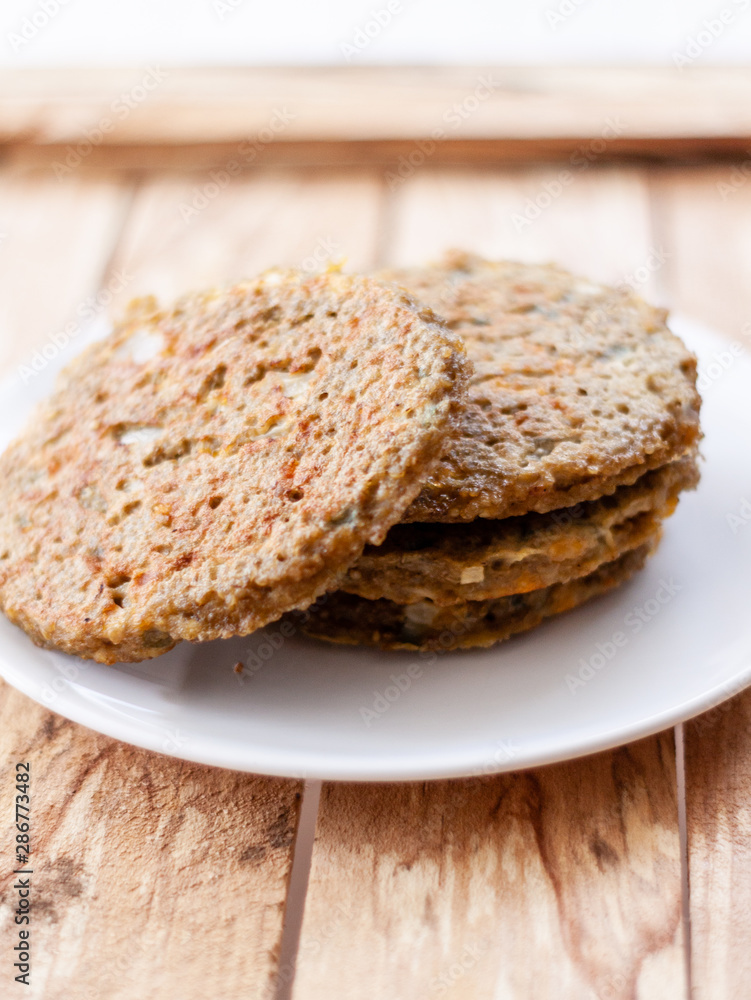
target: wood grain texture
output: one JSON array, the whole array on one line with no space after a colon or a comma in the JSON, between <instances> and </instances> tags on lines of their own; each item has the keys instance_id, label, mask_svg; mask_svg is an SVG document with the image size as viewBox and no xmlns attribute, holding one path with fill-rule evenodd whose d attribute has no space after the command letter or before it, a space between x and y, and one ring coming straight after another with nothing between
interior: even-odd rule
<instances>
[{"instance_id":1,"label":"wood grain texture","mask_svg":"<svg viewBox=\"0 0 751 1000\"><path fill-rule=\"evenodd\" d=\"M6 171L0 172L0 371L3 375L16 365L32 366L35 352L45 350L54 357L59 351L53 337L64 343L66 325L71 335L66 351L73 355L76 340L88 315L99 308L94 296L100 291L107 263L115 247L129 204L133 184L113 176L82 180L76 177L64 185L49 173Z\"/></svg>"},{"instance_id":2,"label":"wood grain texture","mask_svg":"<svg viewBox=\"0 0 751 1000\"><path fill-rule=\"evenodd\" d=\"M657 222L657 237L670 255L664 269L671 307L705 322L734 340L742 340L751 348L751 173L751 142L744 157L735 163L707 168L656 171L651 182Z\"/></svg>"},{"instance_id":3,"label":"wood grain texture","mask_svg":"<svg viewBox=\"0 0 751 1000\"><path fill-rule=\"evenodd\" d=\"M748 935L751 924L751 692L747 691L685 725L685 752L692 964L692 997L696 1000L743 1000L748 996L751 977L751 953L748 946Z\"/></svg>"},{"instance_id":4,"label":"wood grain texture","mask_svg":"<svg viewBox=\"0 0 751 1000\"><path fill-rule=\"evenodd\" d=\"M682 944L681 899L672 733L621 749L563 765L517 774L423 785L377 786L325 785L322 798L293 996L297 1000L328 998L334 981L340 996L415 1000L436 995L472 1000L555 997L559 1000L682 997L685 989Z\"/></svg>"},{"instance_id":5,"label":"wood grain texture","mask_svg":"<svg viewBox=\"0 0 751 1000\"><path fill-rule=\"evenodd\" d=\"M32 883L32 985L21 994L46 1000L157 1000L201 1000L213 989L230 1000L271 995L299 804L300 783L262 778L191 764L137 749L91 732L52 713L0 682L0 783L4 797L0 834L5 845L13 844L15 831L10 810L16 761L31 763ZM0 875L0 940L5 955L19 941L14 919L18 896L8 864ZM3 991L9 990L5 969Z\"/></svg>"},{"instance_id":6,"label":"wood grain texture","mask_svg":"<svg viewBox=\"0 0 751 1000\"><path fill-rule=\"evenodd\" d=\"M381 179L371 171L314 171L263 172L251 176L223 177L218 184L216 172L197 172L186 176L169 173L151 178L139 187L123 237L111 263L111 271L125 270L132 278L127 288L116 299L114 309L135 295L153 293L166 302L185 291L243 279L271 266L294 266L312 270L342 260L352 269L372 268L382 196Z\"/></svg>"},{"instance_id":7,"label":"wood grain texture","mask_svg":"<svg viewBox=\"0 0 751 1000\"><path fill-rule=\"evenodd\" d=\"M653 240L649 198L644 171L598 165L585 159L585 165L571 171L571 180L564 184L559 179L561 171L553 166L526 169L446 170L418 170L391 190L388 256L398 265L421 263L451 246L470 248L491 258L508 258L532 261L553 260L591 278L617 284L637 270L648 258ZM649 280L639 289L646 297L654 298L656 291L650 271Z\"/></svg>"},{"instance_id":8,"label":"wood grain texture","mask_svg":"<svg viewBox=\"0 0 751 1000\"><path fill-rule=\"evenodd\" d=\"M103 120L112 124L102 129L101 146L152 143L163 145L203 142L238 141L268 128L276 109L286 109L293 115L278 138L282 141L410 139L427 136L440 127L449 139L563 139L600 137L608 117L620 115L628 138L686 141L692 138L744 141L751 133L751 71L744 67L724 68L649 69L468 67L440 68L379 67L202 69L179 70L155 67L85 70L13 70L0 73L0 136L7 142L76 144ZM472 96L484 80L489 94L452 118L450 110Z\"/></svg>"},{"instance_id":9,"label":"wood grain texture","mask_svg":"<svg viewBox=\"0 0 751 1000\"><path fill-rule=\"evenodd\" d=\"M751 966L748 938L751 921L751 692L747 691L721 703L684 727L689 899L691 934L691 983L693 1000L744 1000L748 997ZM688 315L695 316L751 349L751 239L748 232L751 209L751 146L748 156L733 167L658 173L652 182L655 206L665 246L672 255L665 269L666 289L672 304ZM738 667L748 664L750 648L741 644L725 650L727 656L738 658ZM748 455L748 441L737 441L740 459ZM722 380L705 390L705 395L722 391ZM726 697L736 693L730 688L720 695Z\"/></svg>"}]
</instances>

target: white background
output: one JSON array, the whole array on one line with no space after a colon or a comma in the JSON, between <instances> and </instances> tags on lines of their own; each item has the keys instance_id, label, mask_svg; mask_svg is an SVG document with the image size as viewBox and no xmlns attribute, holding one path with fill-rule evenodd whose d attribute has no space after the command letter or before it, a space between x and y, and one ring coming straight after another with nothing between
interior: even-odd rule
<instances>
[{"instance_id":1,"label":"white background","mask_svg":"<svg viewBox=\"0 0 751 1000\"><path fill-rule=\"evenodd\" d=\"M0 15L0 66L100 66L147 63L182 65L347 64L341 43L352 44L356 34L388 0L265 0L3 0ZM551 0L390 0L399 7L388 24L348 59L353 63L460 64L632 64L673 65L673 54L685 50L689 39L702 31L704 18L716 22L723 9L732 17L694 62L703 65L751 63L751 0ZM26 18L38 22L32 37L17 42Z\"/></svg>"}]
</instances>

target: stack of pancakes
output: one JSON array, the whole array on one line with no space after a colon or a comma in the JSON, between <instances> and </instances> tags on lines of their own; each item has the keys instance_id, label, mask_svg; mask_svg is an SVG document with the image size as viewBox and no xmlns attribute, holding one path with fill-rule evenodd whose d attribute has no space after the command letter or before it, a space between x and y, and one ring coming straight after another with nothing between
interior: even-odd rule
<instances>
[{"instance_id":1,"label":"stack of pancakes","mask_svg":"<svg viewBox=\"0 0 751 1000\"><path fill-rule=\"evenodd\" d=\"M455 252L434 268L366 276L274 270L229 288L194 294L164 309L150 298L136 303L106 339L90 347L61 374L54 392L0 459L0 608L40 645L109 663L152 659L183 641L199 642L247 634L282 616L302 612L305 631L330 641L435 649L488 645L604 592L641 567L682 491L695 485L699 417L695 359L665 326L665 315L631 293L590 284L554 267L493 263Z\"/></svg>"},{"instance_id":2,"label":"stack of pancakes","mask_svg":"<svg viewBox=\"0 0 751 1000\"><path fill-rule=\"evenodd\" d=\"M463 253L451 253L440 266L380 274L378 278L400 284L460 333L474 367L467 403L454 423L437 467L401 521L379 546L370 545L342 577L339 590L318 601L305 617L305 631L322 639L395 648L449 649L491 645L615 586L640 568L659 541L663 521L675 510L680 492L698 483L697 448L700 432L695 359L665 325L665 312L648 305L629 290L598 286L552 266L489 262Z\"/></svg>"}]
</instances>

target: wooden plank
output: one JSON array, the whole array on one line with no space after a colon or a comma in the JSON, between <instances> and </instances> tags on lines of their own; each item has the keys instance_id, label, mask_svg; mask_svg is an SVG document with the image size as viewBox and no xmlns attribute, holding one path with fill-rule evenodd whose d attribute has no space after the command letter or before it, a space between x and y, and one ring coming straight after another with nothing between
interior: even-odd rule
<instances>
[{"instance_id":1,"label":"wooden plank","mask_svg":"<svg viewBox=\"0 0 751 1000\"><path fill-rule=\"evenodd\" d=\"M751 960L748 947L748 930L751 919L751 692L746 692L722 703L684 727L692 993L695 1000L740 1000L748 995ZM665 245L673 253L665 272L670 300L687 315L695 316L734 339L751 346L751 245L746 222L751 205L750 160L731 171L727 168L659 173L654 181L654 199Z\"/></svg>"},{"instance_id":2,"label":"wooden plank","mask_svg":"<svg viewBox=\"0 0 751 1000\"><path fill-rule=\"evenodd\" d=\"M269 991L273 982L298 812L300 783L262 778L187 763L137 749L91 732L45 710L5 684L0 684L0 772L6 796L0 828L4 845L14 844L15 832L11 808L16 762L30 763L32 857L31 862L31 987L24 995L52 1000L77 997L119 999L175 997L202 1000L211 981L222 996L235 1000ZM14 923L19 897L9 863L0 874L0 939L6 956L18 942L19 927Z\"/></svg>"},{"instance_id":3,"label":"wooden plank","mask_svg":"<svg viewBox=\"0 0 751 1000\"><path fill-rule=\"evenodd\" d=\"M692 995L696 1000L741 1000L747 996L751 967L748 938L751 915L751 693L747 691L685 725L685 754L691 933Z\"/></svg>"},{"instance_id":4,"label":"wooden plank","mask_svg":"<svg viewBox=\"0 0 751 1000\"><path fill-rule=\"evenodd\" d=\"M652 182L659 238L670 254L664 270L672 307L698 319L728 335L733 340L742 340L751 346L751 234L748 223L751 210L751 144L745 158L736 163L703 169L669 170L655 172Z\"/></svg>"},{"instance_id":5,"label":"wooden plank","mask_svg":"<svg viewBox=\"0 0 751 1000\"><path fill-rule=\"evenodd\" d=\"M600 137L608 121L621 120L627 137L660 140L700 138L745 141L751 133L751 71L746 67L668 69L652 68L386 67L197 69L183 70L153 66L145 69L15 70L0 73L0 135L5 142L76 144L85 139L85 130L101 129L92 141L97 145L188 144L199 142L237 142L276 127L277 142L321 140L348 141L426 138L439 128L446 139L576 139ZM279 114L285 111L285 124L281 128Z\"/></svg>"},{"instance_id":6,"label":"wooden plank","mask_svg":"<svg viewBox=\"0 0 751 1000\"><path fill-rule=\"evenodd\" d=\"M436 995L474 1000L499 997L614 998L680 997L684 992L680 882L672 737L667 734L619 750L555 767L497 777L417 785L381 786L325 785L322 798L293 996L298 1000L328 999L333 981L341 995L351 998L406 1000Z\"/></svg>"},{"instance_id":7,"label":"wooden plank","mask_svg":"<svg viewBox=\"0 0 751 1000\"><path fill-rule=\"evenodd\" d=\"M648 260L653 242L649 198L641 171L600 166L585 159L587 166L570 170L565 184L560 178L562 171L548 166L525 170L418 170L402 183L391 184L392 207L391 256L396 265L418 264L436 257L443 249L453 246L470 249L490 257L538 261L553 260L596 280L618 283L632 275ZM656 297L655 271L648 271L647 281L638 287L646 297Z\"/></svg>"},{"instance_id":8,"label":"wooden plank","mask_svg":"<svg viewBox=\"0 0 751 1000\"><path fill-rule=\"evenodd\" d=\"M76 177L63 184L49 174L5 171L0 177L0 370L3 374L22 364L29 370L37 350L57 355L59 349L52 337L64 345L65 327L69 327L69 346L62 349L73 354L76 339L86 318L98 305L93 299L100 291L103 274L116 243L130 199L132 185L112 176L83 181Z\"/></svg>"},{"instance_id":9,"label":"wooden plank","mask_svg":"<svg viewBox=\"0 0 751 1000\"><path fill-rule=\"evenodd\" d=\"M380 180L372 171L290 171L281 175L267 171L230 178L226 170L222 176L212 171L185 176L169 174L151 178L140 187L122 241L111 263L112 271L125 270L133 279L116 301L116 306L135 295L153 293L165 300L192 289L245 278L271 266L296 266L310 269L341 260L354 269L371 268L376 245L377 223L382 191Z\"/></svg>"},{"instance_id":10,"label":"wooden plank","mask_svg":"<svg viewBox=\"0 0 751 1000\"><path fill-rule=\"evenodd\" d=\"M441 994L469 1000L503 997L621 1000L679 997L686 991L679 832L673 735L668 733L616 751L549 768L491 778L406 786L324 785L293 993L295 1000L328 997L332 980L347 997L396 1000ZM490 255L557 260L595 278L617 281L647 261L653 240L647 187L642 174L592 167L579 172L527 227L516 228L511 216L558 178L556 169L529 173L420 170L391 191L384 257L405 265L436 256L444 246L459 245Z\"/></svg>"}]
</instances>

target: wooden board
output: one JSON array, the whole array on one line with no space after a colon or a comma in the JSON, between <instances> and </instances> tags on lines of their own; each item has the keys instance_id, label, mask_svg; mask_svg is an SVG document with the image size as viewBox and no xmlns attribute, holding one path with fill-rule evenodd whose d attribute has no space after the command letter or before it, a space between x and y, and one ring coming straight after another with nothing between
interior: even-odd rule
<instances>
[{"instance_id":1,"label":"wooden board","mask_svg":"<svg viewBox=\"0 0 751 1000\"><path fill-rule=\"evenodd\" d=\"M451 246L471 248L490 257L529 260L553 260L595 279L617 284L641 267L649 256L652 239L650 202L643 172L632 170L594 164L571 172L566 184L559 181L561 171L552 166L509 170L420 170L390 191L391 203L388 253L395 263L402 265L421 263ZM642 294L654 296L653 272L649 272Z\"/></svg>"},{"instance_id":2,"label":"wooden board","mask_svg":"<svg viewBox=\"0 0 751 1000\"><path fill-rule=\"evenodd\" d=\"M751 691L722 704L686 726L686 782L691 934L692 996L697 1000L740 1000L747 996L751 969L748 941L751 909Z\"/></svg>"},{"instance_id":3,"label":"wooden board","mask_svg":"<svg viewBox=\"0 0 751 1000\"><path fill-rule=\"evenodd\" d=\"M751 201L751 143L745 157L736 163L705 168L656 171L651 181L657 222L656 237L669 253L664 272L672 307L700 320L727 335L729 339L742 341L751 350Z\"/></svg>"},{"instance_id":4,"label":"wooden board","mask_svg":"<svg viewBox=\"0 0 751 1000\"><path fill-rule=\"evenodd\" d=\"M612 68L384 67L199 69L184 70L153 66L113 69L0 71L0 140L12 161L33 162L58 176L116 166L134 170L221 168L232 162L247 171L262 166L372 166L379 163L393 172L418 161L438 165L558 160L569 165L582 158L683 161L747 156L751 143L751 71L744 67L665 69Z\"/></svg>"},{"instance_id":5,"label":"wooden board","mask_svg":"<svg viewBox=\"0 0 751 1000\"><path fill-rule=\"evenodd\" d=\"M271 266L296 266L312 270L342 260L351 268L372 268L377 244L377 225L382 196L380 179L372 172L290 171L280 175L265 171L226 180L224 188L212 180L211 173L197 172L188 176L159 175L139 189L120 245L110 264L112 271L124 270L133 279L114 305L115 309L134 295L153 293L166 301L186 291L241 279Z\"/></svg>"},{"instance_id":6,"label":"wooden board","mask_svg":"<svg viewBox=\"0 0 751 1000\"><path fill-rule=\"evenodd\" d=\"M236 1000L269 992L273 984L299 804L300 783L261 778L191 764L140 750L91 732L40 707L6 685L0 684L0 772L5 801L0 828L3 844L12 845L15 832L10 808L16 762L31 764L32 986L22 995L51 1000L203 999L207 982L221 980L221 996ZM18 942L16 877L5 865L0 876L0 939L6 956ZM178 746L183 734L165 732L165 742ZM3 991L7 990L7 968L3 970Z\"/></svg>"},{"instance_id":7,"label":"wooden board","mask_svg":"<svg viewBox=\"0 0 751 1000\"><path fill-rule=\"evenodd\" d=\"M564 765L508 776L432 784L384 786L326 785L323 791L293 996L297 1000L328 999L334 981L340 994L354 1000L377 997L405 1000L439 995L474 1000L502 997L613 998L682 996L685 991L678 838L672 733L624 749Z\"/></svg>"},{"instance_id":8,"label":"wooden board","mask_svg":"<svg viewBox=\"0 0 751 1000\"><path fill-rule=\"evenodd\" d=\"M184 70L155 66L83 70L6 70L0 73L0 135L5 141L63 145L86 138L82 133L106 119L113 124L102 128L101 145L155 143L160 145L242 141L269 128L277 141L346 141L412 139L430 136L438 128L447 139L518 139L532 141L600 137L609 121L622 120L622 130L612 138L657 140L742 139L751 135L751 71L744 67L711 68L689 67L680 72L668 68L432 67L210 68Z\"/></svg>"},{"instance_id":9,"label":"wooden board","mask_svg":"<svg viewBox=\"0 0 751 1000\"><path fill-rule=\"evenodd\" d=\"M0 322L4 334L0 338L0 375L4 376L21 364L32 371L26 376L33 379L35 368L47 363L47 356L58 356L57 342L64 344L68 327L69 345L62 348L67 352L75 351L75 342L87 317L100 307L95 295L106 290L103 278L129 209L133 184L108 175L84 182L77 178L64 186L49 174L6 172L0 175ZM35 360L35 351L46 351L44 356Z\"/></svg>"},{"instance_id":10,"label":"wooden board","mask_svg":"<svg viewBox=\"0 0 751 1000\"><path fill-rule=\"evenodd\" d=\"M685 726L685 760L692 996L696 1000L741 1000L748 995L751 966L748 938L751 922L751 691L729 699ZM653 186L665 244L672 256L665 270L668 294L678 308L701 319L751 349L751 245L748 222L751 209L751 178L748 163L740 162L736 167L657 174ZM747 664L750 653L748 646L727 651ZM723 391L720 379L705 390L705 395ZM749 442L738 442L744 460L748 460ZM730 697L732 689L721 694Z\"/></svg>"}]
</instances>

